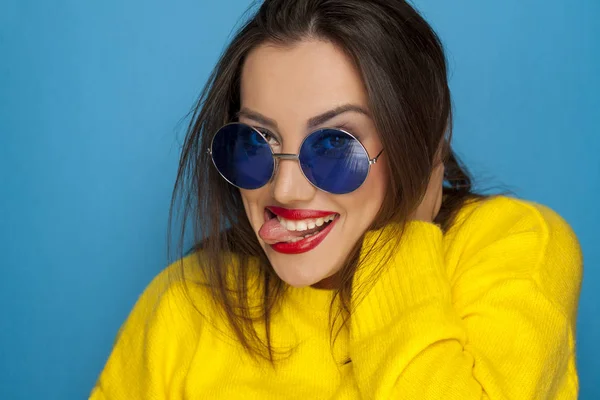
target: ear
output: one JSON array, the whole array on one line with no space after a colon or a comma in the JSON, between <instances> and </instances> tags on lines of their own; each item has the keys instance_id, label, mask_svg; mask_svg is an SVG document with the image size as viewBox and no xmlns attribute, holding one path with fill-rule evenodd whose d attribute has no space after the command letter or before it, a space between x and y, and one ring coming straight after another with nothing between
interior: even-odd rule
<instances>
[{"instance_id":1,"label":"ear","mask_svg":"<svg viewBox=\"0 0 600 400\"><path fill-rule=\"evenodd\" d=\"M445 168L443 162L440 160L434 167L430 176L427 188L424 196L416 210L408 219L419 220L429 222L433 222L437 216L441 208L443 192L443 183Z\"/></svg>"},{"instance_id":2,"label":"ear","mask_svg":"<svg viewBox=\"0 0 600 400\"><path fill-rule=\"evenodd\" d=\"M444 162L448 153L449 145L449 143L447 139L444 134L439 143L433 159L433 164L432 164L434 168L439 164Z\"/></svg>"},{"instance_id":3,"label":"ear","mask_svg":"<svg viewBox=\"0 0 600 400\"><path fill-rule=\"evenodd\" d=\"M450 144L452 136L452 115L451 113L446 122L445 128L439 140L436 152L434 155L433 164L433 168L439 163L445 163L448 158L451 154L451 146Z\"/></svg>"}]
</instances>

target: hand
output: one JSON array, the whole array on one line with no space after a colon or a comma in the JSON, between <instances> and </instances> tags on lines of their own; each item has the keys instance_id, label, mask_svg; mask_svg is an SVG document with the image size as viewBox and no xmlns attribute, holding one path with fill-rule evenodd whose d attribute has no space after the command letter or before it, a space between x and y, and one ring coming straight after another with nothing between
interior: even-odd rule
<instances>
[{"instance_id":1,"label":"hand","mask_svg":"<svg viewBox=\"0 0 600 400\"><path fill-rule=\"evenodd\" d=\"M440 210L442 202L444 173L445 170L444 163L438 159L429 180L425 195L421 202L415 211L408 220L418 220L432 223L437 216Z\"/></svg>"}]
</instances>

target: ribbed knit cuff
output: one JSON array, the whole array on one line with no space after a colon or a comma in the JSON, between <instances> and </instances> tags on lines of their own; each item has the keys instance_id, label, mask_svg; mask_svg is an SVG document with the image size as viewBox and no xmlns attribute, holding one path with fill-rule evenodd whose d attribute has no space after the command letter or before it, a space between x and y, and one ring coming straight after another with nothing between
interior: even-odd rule
<instances>
[{"instance_id":1,"label":"ribbed knit cuff","mask_svg":"<svg viewBox=\"0 0 600 400\"><path fill-rule=\"evenodd\" d=\"M414 315L418 308L431 309L432 300L438 299L449 305L450 293L450 285L444 269L443 256L443 233L437 225L420 221L410 221L405 227L399 246L395 246L394 240L382 246L379 244L391 237L396 231L387 229L380 231L369 232L365 238L360 258L364 263L357 272L353 287L353 307L351 321L351 334L353 341L364 339L383 329L388 329L389 325L397 322L405 315ZM372 254L367 254L371 245L375 246ZM385 263L386 255L391 256Z\"/></svg>"}]
</instances>

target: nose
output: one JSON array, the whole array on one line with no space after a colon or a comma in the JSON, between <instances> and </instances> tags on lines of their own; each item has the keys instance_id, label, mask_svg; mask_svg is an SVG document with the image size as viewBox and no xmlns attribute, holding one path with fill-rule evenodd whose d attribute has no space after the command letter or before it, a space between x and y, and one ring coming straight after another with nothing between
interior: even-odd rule
<instances>
[{"instance_id":1,"label":"nose","mask_svg":"<svg viewBox=\"0 0 600 400\"><path fill-rule=\"evenodd\" d=\"M298 159L282 159L277 160L277 167L272 184L272 195L275 200L282 205L306 202L313 198L317 190L305 177L301 171Z\"/></svg>"}]
</instances>

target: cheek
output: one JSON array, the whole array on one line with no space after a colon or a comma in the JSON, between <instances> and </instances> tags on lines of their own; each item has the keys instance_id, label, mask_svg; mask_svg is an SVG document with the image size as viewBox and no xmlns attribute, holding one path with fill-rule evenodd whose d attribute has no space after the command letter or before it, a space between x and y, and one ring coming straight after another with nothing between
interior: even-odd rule
<instances>
[{"instance_id":1,"label":"cheek","mask_svg":"<svg viewBox=\"0 0 600 400\"><path fill-rule=\"evenodd\" d=\"M384 163L377 163L372 166L367 179L364 185L367 198L365 200L369 205L376 206L378 210L383 202L387 190L388 180L388 176L386 166Z\"/></svg>"},{"instance_id":2,"label":"cheek","mask_svg":"<svg viewBox=\"0 0 600 400\"><path fill-rule=\"evenodd\" d=\"M239 191L241 196L247 217L252 223L252 215L256 212L257 202L258 199L256 195L255 191L251 191L245 190L240 189Z\"/></svg>"},{"instance_id":3,"label":"cheek","mask_svg":"<svg viewBox=\"0 0 600 400\"><path fill-rule=\"evenodd\" d=\"M243 203L248 220L255 229L259 229L263 222L264 205L266 205L264 200L266 195L267 197L269 193L267 186L256 190L245 190L241 189L239 190Z\"/></svg>"},{"instance_id":4,"label":"cheek","mask_svg":"<svg viewBox=\"0 0 600 400\"><path fill-rule=\"evenodd\" d=\"M385 198L387 187L387 174L383 164L373 166L366 180L358 190L350 194L345 200L344 208L348 214L348 222L352 229L362 230L367 228L374 220Z\"/></svg>"}]
</instances>

